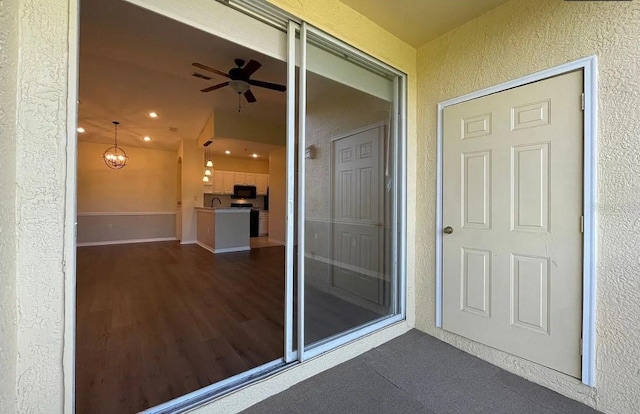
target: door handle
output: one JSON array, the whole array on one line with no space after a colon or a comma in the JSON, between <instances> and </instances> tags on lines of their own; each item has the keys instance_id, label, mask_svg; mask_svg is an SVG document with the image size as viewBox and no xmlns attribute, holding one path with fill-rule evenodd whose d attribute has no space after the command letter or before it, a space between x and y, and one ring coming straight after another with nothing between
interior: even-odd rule
<instances>
[{"instance_id":1,"label":"door handle","mask_svg":"<svg viewBox=\"0 0 640 414\"><path fill-rule=\"evenodd\" d=\"M443 231L446 234L452 234L453 232L453 228L449 226L448 226L444 228Z\"/></svg>"}]
</instances>

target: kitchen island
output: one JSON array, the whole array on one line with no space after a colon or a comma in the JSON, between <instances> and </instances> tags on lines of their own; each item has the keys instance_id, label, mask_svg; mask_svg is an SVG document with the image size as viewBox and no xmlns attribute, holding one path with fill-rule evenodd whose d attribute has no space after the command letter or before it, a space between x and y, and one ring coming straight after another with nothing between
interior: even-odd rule
<instances>
[{"instance_id":1,"label":"kitchen island","mask_svg":"<svg viewBox=\"0 0 640 414\"><path fill-rule=\"evenodd\" d=\"M250 250L250 213L249 209L239 208L218 208L196 207L197 219L197 244L206 249L214 253L223 253Z\"/></svg>"}]
</instances>

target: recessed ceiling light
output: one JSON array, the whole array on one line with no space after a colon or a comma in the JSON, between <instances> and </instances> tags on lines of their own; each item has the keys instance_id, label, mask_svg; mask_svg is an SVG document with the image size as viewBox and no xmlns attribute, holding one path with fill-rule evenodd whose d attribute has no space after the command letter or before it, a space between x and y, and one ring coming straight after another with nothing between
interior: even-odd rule
<instances>
[{"instance_id":1,"label":"recessed ceiling light","mask_svg":"<svg viewBox=\"0 0 640 414\"><path fill-rule=\"evenodd\" d=\"M143 140L147 142L150 141L151 141L151 137L147 136L145 136L144 135Z\"/></svg>"},{"instance_id":2,"label":"recessed ceiling light","mask_svg":"<svg viewBox=\"0 0 640 414\"><path fill-rule=\"evenodd\" d=\"M254 154L256 153L252 154L253 159L254 158L257 158L258 156L258 154Z\"/></svg>"},{"instance_id":3,"label":"recessed ceiling light","mask_svg":"<svg viewBox=\"0 0 640 414\"><path fill-rule=\"evenodd\" d=\"M232 153L228 150L226 150L225 153L225 154L229 155L227 154L231 154Z\"/></svg>"},{"instance_id":4,"label":"recessed ceiling light","mask_svg":"<svg viewBox=\"0 0 640 414\"><path fill-rule=\"evenodd\" d=\"M84 133L85 131L85 129L81 127L78 127L77 130L78 133Z\"/></svg>"},{"instance_id":5,"label":"recessed ceiling light","mask_svg":"<svg viewBox=\"0 0 640 414\"><path fill-rule=\"evenodd\" d=\"M159 115L155 112L149 112L148 115L150 118L157 118L158 116Z\"/></svg>"}]
</instances>

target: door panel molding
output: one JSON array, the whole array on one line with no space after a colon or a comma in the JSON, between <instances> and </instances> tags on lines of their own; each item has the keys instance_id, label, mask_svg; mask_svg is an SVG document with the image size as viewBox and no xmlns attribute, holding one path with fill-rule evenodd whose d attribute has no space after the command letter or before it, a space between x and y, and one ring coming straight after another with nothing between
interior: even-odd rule
<instances>
[{"instance_id":1,"label":"door panel molding","mask_svg":"<svg viewBox=\"0 0 640 414\"><path fill-rule=\"evenodd\" d=\"M583 126L584 135L583 158L583 202L584 230L582 250L583 256L583 292L582 331L583 347L581 380L586 385L595 387L595 366L596 276L597 253L596 248L597 157L596 149L597 129L597 57L594 55L538 72L513 80L439 103L437 115L437 180L436 191L437 197L436 220L436 326L442 329L443 287L443 139L444 135L443 114L445 108L454 105L577 70L583 70L584 109ZM520 108L522 125L512 125L516 128L534 127L544 121L543 103L533 103L525 108ZM484 131L491 127L483 123L469 133ZM540 107L538 120L532 119L534 107ZM476 119L468 121L481 121Z\"/></svg>"}]
</instances>

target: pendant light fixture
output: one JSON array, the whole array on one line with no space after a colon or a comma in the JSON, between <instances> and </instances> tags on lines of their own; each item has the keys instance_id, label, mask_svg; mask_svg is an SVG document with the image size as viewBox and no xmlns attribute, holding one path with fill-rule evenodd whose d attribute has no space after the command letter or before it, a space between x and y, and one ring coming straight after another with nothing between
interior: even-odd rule
<instances>
[{"instance_id":1,"label":"pendant light fixture","mask_svg":"<svg viewBox=\"0 0 640 414\"><path fill-rule=\"evenodd\" d=\"M115 169L120 169L126 166L128 158L125 151L122 148L118 147L117 140L117 133L119 122L117 121L113 121L114 127L114 146L107 149L103 154L103 159L108 168Z\"/></svg>"},{"instance_id":2,"label":"pendant light fixture","mask_svg":"<svg viewBox=\"0 0 640 414\"><path fill-rule=\"evenodd\" d=\"M203 177L203 182L209 182L209 178L212 174L211 170L213 166L213 162L211 161L210 156L209 146L211 143L211 141L208 141L204 144L205 148L205 159L206 159L204 176Z\"/></svg>"}]
</instances>

